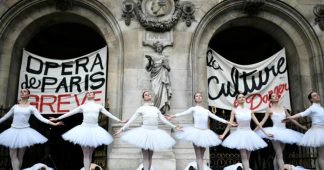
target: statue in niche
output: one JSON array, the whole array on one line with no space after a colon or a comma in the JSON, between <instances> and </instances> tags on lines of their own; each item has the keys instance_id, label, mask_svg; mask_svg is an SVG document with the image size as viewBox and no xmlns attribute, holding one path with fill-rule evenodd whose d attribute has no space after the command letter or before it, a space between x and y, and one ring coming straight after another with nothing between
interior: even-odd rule
<instances>
[{"instance_id":1,"label":"statue in niche","mask_svg":"<svg viewBox=\"0 0 324 170\"><path fill-rule=\"evenodd\" d=\"M148 72L150 72L152 88L154 94L154 98L153 101L155 106L160 109L163 114L165 114L169 109L170 111L170 101L172 94L170 78L169 76L170 68L167 57L162 53L163 47L163 45L159 42L157 42L153 44L156 54L154 55L145 55L145 56L148 60L148 62L145 68Z\"/></svg>"}]
</instances>

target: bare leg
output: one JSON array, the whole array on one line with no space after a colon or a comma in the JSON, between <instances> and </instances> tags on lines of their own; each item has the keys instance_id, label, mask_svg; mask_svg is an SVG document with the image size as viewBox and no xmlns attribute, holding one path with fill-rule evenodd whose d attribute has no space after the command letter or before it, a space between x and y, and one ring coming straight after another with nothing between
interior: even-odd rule
<instances>
[{"instance_id":1,"label":"bare leg","mask_svg":"<svg viewBox=\"0 0 324 170\"><path fill-rule=\"evenodd\" d=\"M201 156L203 167L203 169L201 170L204 170L204 154L206 150L206 148L202 147L200 147L201 151Z\"/></svg>"},{"instance_id":2,"label":"bare leg","mask_svg":"<svg viewBox=\"0 0 324 170\"><path fill-rule=\"evenodd\" d=\"M249 170L249 160L248 157L249 159L249 154L247 150L243 149L241 149L240 152L242 162L243 168L243 170Z\"/></svg>"},{"instance_id":3,"label":"bare leg","mask_svg":"<svg viewBox=\"0 0 324 170\"><path fill-rule=\"evenodd\" d=\"M323 170L324 168L324 146L320 147L318 149L318 162L319 170Z\"/></svg>"},{"instance_id":4,"label":"bare leg","mask_svg":"<svg viewBox=\"0 0 324 170\"><path fill-rule=\"evenodd\" d=\"M21 169L23 161L24 154L26 150L26 147L22 148L19 148L18 151L18 155L17 155L19 163L19 169Z\"/></svg>"},{"instance_id":5,"label":"bare leg","mask_svg":"<svg viewBox=\"0 0 324 170\"><path fill-rule=\"evenodd\" d=\"M273 160L273 164L274 170L278 170L278 168L277 157L275 156Z\"/></svg>"},{"instance_id":6,"label":"bare leg","mask_svg":"<svg viewBox=\"0 0 324 170\"><path fill-rule=\"evenodd\" d=\"M149 150L142 149L143 159L143 166L144 170L149 170L150 169L149 165L150 167L149 162Z\"/></svg>"},{"instance_id":7,"label":"bare leg","mask_svg":"<svg viewBox=\"0 0 324 170\"><path fill-rule=\"evenodd\" d=\"M18 158L18 149L9 149L10 156L11 160L12 168L14 170L19 170L19 163L20 165Z\"/></svg>"},{"instance_id":8,"label":"bare leg","mask_svg":"<svg viewBox=\"0 0 324 170\"><path fill-rule=\"evenodd\" d=\"M198 170L204 170L202 169L203 167L203 159L201 157L201 151L200 147L197 146L193 144L196 157L197 167Z\"/></svg>"},{"instance_id":9,"label":"bare leg","mask_svg":"<svg viewBox=\"0 0 324 170\"><path fill-rule=\"evenodd\" d=\"M149 168L151 169L152 164L153 150L148 150L149 154Z\"/></svg>"},{"instance_id":10,"label":"bare leg","mask_svg":"<svg viewBox=\"0 0 324 170\"><path fill-rule=\"evenodd\" d=\"M283 152L283 148L281 148L285 146L280 142L278 141L272 141L273 146L276 154L276 156L275 156L278 167L279 170L284 170Z\"/></svg>"},{"instance_id":11,"label":"bare leg","mask_svg":"<svg viewBox=\"0 0 324 170\"><path fill-rule=\"evenodd\" d=\"M96 148L91 147L87 147L83 146L80 148L82 148L84 159L84 169L86 170L90 170L91 160L92 160L92 156L93 150Z\"/></svg>"}]
</instances>

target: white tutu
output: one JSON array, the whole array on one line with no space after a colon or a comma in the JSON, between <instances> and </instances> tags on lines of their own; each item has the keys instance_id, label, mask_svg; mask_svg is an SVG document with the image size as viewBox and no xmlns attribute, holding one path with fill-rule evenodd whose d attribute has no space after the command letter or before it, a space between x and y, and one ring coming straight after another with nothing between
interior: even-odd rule
<instances>
[{"instance_id":1,"label":"white tutu","mask_svg":"<svg viewBox=\"0 0 324 170\"><path fill-rule=\"evenodd\" d=\"M282 143L286 143L290 144L299 143L303 136L303 134L299 132L287 128L269 127L265 127L267 128L263 128L266 132L272 134L273 136L274 137L269 137L264 134L261 130L258 130L257 133L260 137L265 138L272 140L276 140L282 142Z\"/></svg>"},{"instance_id":2,"label":"white tutu","mask_svg":"<svg viewBox=\"0 0 324 170\"><path fill-rule=\"evenodd\" d=\"M105 145L109 145L113 140L112 136L104 129L97 124L93 124L83 123L82 124L75 127L71 129L62 135L63 139L79 145L84 146L96 147L105 144Z\"/></svg>"},{"instance_id":3,"label":"white tutu","mask_svg":"<svg viewBox=\"0 0 324 170\"><path fill-rule=\"evenodd\" d=\"M31 146L35 144L41 144L47 142L47 138L35 130L29 127L25 128L17 128L11 127L0 134L0 145L3 145L10 148L20 148L27 147Z\"/></svg>"},{"instance_id":4,"label":"white tutu","mask_svg":"<svg viewBox=\"0 0 324 170\"><path fill-rule=\"evenodd\" d=\"M163 130L157 129L150 129L142 127L138 127L130 130L122 134L121 139L123 141L134 145L140 148L154 150L152 151L157 151L170 148L171 147L175 144L175 140L168 134Z\"/></svg>"},{"instance_id":5,"label":"white tutu","mask_svg":"<svg viewBox=\"0 0 324 170\"><path fill-rule=\"evenodd\" d=\"M263 148L267 146L266 142L253 131L251 129L247 129L243 128L244 129L238 128L235 130L223 141L222 146L229 148L241 150L239 149L245 149L251 151L257 150Z\"/></svg>"},{"instance_id":6,"label":"white tutu","mask_svg":"<svg viewBox=\"0 0 324 170\"><path fill-rule=\"evenodd\" d=\"M323 138L324 132L324 127L317 126L313 126L315 127L310 128L304 135L302 139L299 144L300 145L308 147L319 147L324 146L324 136Z\"/></svg>"},{"instance_id":7,"label":"white tutu","mask_svg":"<svg viewBox=\"0 0 324 170\"><path fill-rule=\"evenodd\" d=\"M192 142L197 146L204 147L206 148L211 146L215 146L221 144L222 141L217 137L219 136L209 129L200 129L193 127L185 127L184 126L183 131L177 131L175 134L178 139L181 139Z\"/></svg>"}]
</instances>

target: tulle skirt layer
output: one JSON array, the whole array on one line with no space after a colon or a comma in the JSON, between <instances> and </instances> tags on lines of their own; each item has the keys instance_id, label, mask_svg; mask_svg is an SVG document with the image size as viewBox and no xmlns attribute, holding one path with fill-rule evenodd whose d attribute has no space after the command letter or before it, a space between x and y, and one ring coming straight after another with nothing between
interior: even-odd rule
<instances>
[{"instance_id":1,"label":"tulle skirt layer","mask_svg":"<svg viewBox=\"0 0 324 170\"><path fill-rule=\"evenodd\" d=\"M183 131L179 131L175 133L176 137L176 138L192 142L194 144L197 146L204 147L206 148L211 146L215 146L221 144L222 141L217 137L219 136L209 129L200 129L193 127L185 127L184 126Z\"/></svg>"},{"instance_id":2,"label":"tulle skirt layer","mask_svg":"<svg viewBox=\"0 0 324 170\"><path fill-rule=\"evenodd\" d=\"M80 125L76 126L68 131L62 135L63 139L75 144L82 146L96 147L104 144L105 145L109 145L113 140L112 136L104 129L97 124L91 124L83 123Z\"/></svg>"},{"instance_id":3,"label":"tulle skirt layer","mask_svg":"<svg viewBox=\"0 0 324 170\"><path fill-rule=\"evenodd\" d=\"M0 134L0 145L2 145L13 149L16 148L20 148L27 147L31 146L35 144L41 144L47 142L47 138L35 130L29 127L25 128L17 128L11 127Z\"/></svg>"},{"instance_id":4,"label":"tulle skirt layer","mask_svg":"<svg viewBox=\"0 0 324 170\"><path fill-rule=\"evenodd\" d=\"M130 130L122 134L121 139L123 141L131 144L136 146L140 148L156 151L167 149L171 147L175 144L175 140L168 134L163 130L157 129L150 129L142 127L138 127Z\"/></svg>"},{"instance_id":5,"label":"tulle skirt layer","mask_svg":"<svg viewBox=\"0 0 324 170\"><path fill-rule=\"evenodd\" d=\"M324 136L323 138L324 132L324 127L316 126L314 126L308 130L304 135L299 144L300 145L308 147L319 147L324 146Z\"/></svg>"},{"instance_id":6,"label":"tulle skirt layer","mask_svg":"<svg viewBox=\"0 0 324 170\"><path fill-rule=\"evenodd\" d=\"M257 150L263 148L267 146L266 142L253 131L249 128L243 129L238 128L232 132L231 133L227 138L223 141L222 146L229 148L241 150L239 149L245 149L251 151Z\"/></svg>"},{"instance_id":7,"label":"tulle skirt layer","mask_svg":"<svg viewBox=\"0 0 324 170\"><path fill-rule=\"evenodd\" d=\"M269 137L264 134L261 130L258 130L257 133L260 137L265 138L272 140L276 140L281 142L283 143L292 144L299 143L303 137L303 134L299 132L289 129L285 128L269 127L265 127L267 128L262 128L268 133L273 134L273 137Z\"/></svg>"}]
</instances>

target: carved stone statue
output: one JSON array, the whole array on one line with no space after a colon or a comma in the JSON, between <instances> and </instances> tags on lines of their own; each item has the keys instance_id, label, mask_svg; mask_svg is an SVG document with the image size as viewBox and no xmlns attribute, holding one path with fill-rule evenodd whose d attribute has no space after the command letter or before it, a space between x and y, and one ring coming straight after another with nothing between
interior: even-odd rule
<instances>
[{"instance_id":1,"label":"carved stone statue","mask_svg":"<svg viewBox=\"0 0 324 170\"><path fill-rule=\"evenodd\" d=\"M145 55L145 56L148 60L148 62L145 68L149 73L150 71L151 78L152 88L154 95L154 105L160 109L163 114L167 113L165 112L169 110L170 110L170 100L172 95L171 84L169 75L170 69L169 65L168 60L164 54L162 54L163 46L159 42L154 44L156 54L154 55Z\"/></svg>"}]
</instances>

